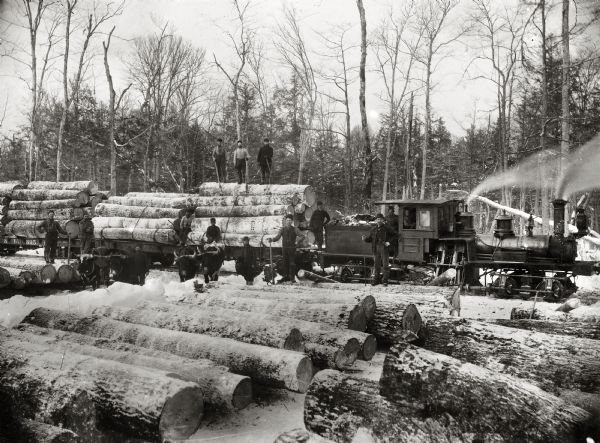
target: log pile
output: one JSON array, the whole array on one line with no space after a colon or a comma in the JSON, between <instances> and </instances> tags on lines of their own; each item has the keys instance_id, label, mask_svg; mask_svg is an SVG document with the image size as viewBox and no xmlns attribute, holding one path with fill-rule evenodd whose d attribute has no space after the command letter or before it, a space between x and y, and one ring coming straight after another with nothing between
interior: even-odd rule
<instances>
[{"instance_id":1,"label":"log pile","mask_svg":"<svg viewBox=\"0 0 600 443\"><path fill-rule=\"evenodd\" d=\"M251 247L268 246L265 237L274 236L282 225L283 217L287 214L293 214L297 224L306 224L316 203L316 194L310 186L300 185L249 185L247 191L245 186L233 184L203 183L197 194L132 192L120 197L114 196L97 206L94 221L96 239L118 240L131 239L163 244L177 244L178 240L173 230L175 219L189 209L193 209L195 216L191 232L188 237L188 245L196 245L205 239L205 233L212 217L216 218L223 235L224 246L241 246L243 236L249 236ZM310 246L306 240L301 246ZM272 245L281 246L280 242Z\"/></svg>"},{"instance_id":2,"label":"log pile","mask_svg":"<svg viewBox=\"0 0 600 443\"><path fill-rule=\"evenodd\" d=\"M41 257L0 257L0 287L8 287L14 289L23 289L29 287L53 285L65 285L75 283L81 281L77 271L76 262L59 264L46 264Z\"/></svg>"},{"instance_id":3,"label":"log pile","mask_svg":"<svg viewBox=\"0 0 600 443\"><path fill-rule=\"evenodd\" d=\"M0 223L3 227L2 234L14 237L30 239L43 239L46 235L38 231L40 223L47 218L50 211L54 211L54 219L58 221L72 239L78 238L78 222L87 214L93 216L97 205L105 196L99 193L94 181L57 182L33 181L26 186L6 182L0 183L0 203L2 203L0 211Z\"/></svg>"}]
</instances>

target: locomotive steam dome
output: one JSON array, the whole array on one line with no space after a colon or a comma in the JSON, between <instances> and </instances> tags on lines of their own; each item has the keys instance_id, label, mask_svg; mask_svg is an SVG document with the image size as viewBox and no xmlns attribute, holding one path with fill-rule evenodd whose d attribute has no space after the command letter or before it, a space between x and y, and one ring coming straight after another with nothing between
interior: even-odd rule
<instances>
[{"instance_id":1,"label":"locomotive steam dome","mask_svg":"<svg viewBox=\"0 0 600 443\"><path fill-rule=\"evenodd\" d=\"M501 214L495 218L496 226L494 232L494 236L501 239L515 236L513 228L513 217L505 214Z\"/></svg>"}]
</instances>

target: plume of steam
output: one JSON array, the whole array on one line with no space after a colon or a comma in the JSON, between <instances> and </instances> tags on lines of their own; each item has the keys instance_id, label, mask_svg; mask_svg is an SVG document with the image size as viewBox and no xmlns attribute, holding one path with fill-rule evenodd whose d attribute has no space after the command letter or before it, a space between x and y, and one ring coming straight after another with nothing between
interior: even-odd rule
<instances>
[{"instance_id":1,"label":"plume of steam","mask_svg":"<svg viewBox=\"0 0 600 443\"><path fill-rule=\"evenodd\" d=\"M600 187L600 134L582 146L572 154L557 184L556 195L565 200L574 193L585 191Z\"/></svg>"}]
</instances>

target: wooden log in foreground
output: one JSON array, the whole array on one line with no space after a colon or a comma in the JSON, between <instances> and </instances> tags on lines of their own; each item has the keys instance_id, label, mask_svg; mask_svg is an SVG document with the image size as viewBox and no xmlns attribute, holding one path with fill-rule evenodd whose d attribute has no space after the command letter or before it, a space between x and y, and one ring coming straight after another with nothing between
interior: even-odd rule
<instances>
[{"instance_id":1,"label":"wooden log in foreground","mask_svg":"<svg viewBox=\"0 0 600 443\"><path fill-rule=\"evenodd\" d=\"M373 334L377 339L378 343L387 344L392 344L399 340L407 337L407 333L412 334L416 337L422 329L423 323L422 319L417 308L413 303L400 299L398 301L382 302L377 302L374 317L368 323L367 332Z\"/></svg>"},{"instance_id":2,"label":"wooden log in foreground","mask_svg":"<svg viewBox=\"0 0 600 443\"><path fill-rule=\"evenodd\" d=\"M576 321L537 320L523 319L510 320L508 319L491 319L487 322L502 326L538 332L563 335L589 339L600 340L600 323Z\"/></svg>"},{"instance_id":3,"label":"wooden log in foreground","mask_svg":"<svg viewBox=\"0 0 600 443\"><path fill-rule=\"evenodd\" d=\"M25 271L29 271L35 275L33 283L42 284L51 284L56 280L57 276L56 268L51 264L47 264L42 262L36 263L29 262L14 258L0 258L0 267L16 268Z\"/></svg>"},{"instance_id":4,"label":"wooden log in foreground","mask_svg":"<svg viewBox=\"0 0 600 443\"><path fill-rule=\"evenodd\" d=\"M33 181L28 183L28 189L56 190L71 190L84 191L88 193L93 195L98 191L98 187L96 183L92 180L93 181L81 181L63 182L41 181Z\"/></svg>"},{"instance_id":5,"label":"wooden log in foreground","mask_svg":"<svg viewBox=\"0 0 600 443\"><path fill-rule=\"evenodd\" d=\"M55 310L39 308L32 311L22 322L44 327L48 327L126 342L131 344L168 352L188 358L207 358L218 364L226 366L233 372L251 377L255 382L274 387L284 387L292 391L305 392L312 377L312 365L310 359L301 353L238 342L234 340L184 332L167 330L102 318L83 317Z\"/></svg>"},{"instance_id":6,"label":"wooden log in foreground","mask_svg":"<svg viewBox=\"0 0 600 443\"><path fill-rule=\"evenodd\" d=\"M332 279L316 274L312 272L301 269L300 269L297 274L299 278L304 278L308 280L312 281L316 283L336 283L336 281Z\"/></svg>"},{"instance_id":7,"label":"wooden log in foreground","mask_svg":"<svg viewBox=\"0 0 600 443\"><path fill-rule=\"evenodd\" d=\"M69 201L76 200L76 206L86 206L89 202L89 193L85 191L71 190L39 189L21 189L13 192L12 197L13 202L16 201L29 201L33 202L62 200Z\"/></svg>"},{"instance_id":8,"label":"wooden log in foreground","mask_svg":"<svg viewBox=\"0 0 600 443\"><path fill-rule=\"evenodd\" d=\"M352 352L345 352L336 347L335 347L308 342L305 347L305 352L310 358L316 368L321 369L329 368L334 369L349 369L354 363L358 356L358 352L360 349L357 342Z\"/></svg>"},{"instance_id":9,"label":"wooden log in foreground","mask_svg":"<svg viewBox=\"0 0 600 443\"><path fill-rule=\"evenodd\" d=\"M117 320L160 328L232 339L247 343L272 347L300 352L304 352L304 342L302 334L298 329L288 324L265 321L259 323L248 317L246 312L220 309L211 309L210 311L202 309L189 309L191 307L163 304L142 303L134 307L101 307L94 310L93 314L107 317Z\"/></svg>"},{"instance_id":10,"label":"wooden log in foreground","mask_svg":"<svg viewBox=\"0 0 600 443\"><path fill-rule=\"evenodd\" d=\"M13 429L14 434L10 435L10 440L5 440L14 443L79 443L83 440L71 430L37 421L27 419L17 420ZM2 432L0 429L0 441L2 441Z\"/></svg>"},{"instance_id":11,"label":"wooden log in foreground","mask_svg":"<svg viewBox=\"0 0 600 443\"><path fill-rule=\"evenodd\" d=\"M11 330L11 334L21 340L39 344L43 344L53 351L57 350L61 352L66 351L138 366L153 368L176 374L179 378L196 383L201 389L205 402L213 410L227 412L233 410L245 408L252 400L251 378L229 372L228 368L219 365L207 359L191 359L178 356L170 353L153 350L107 339L99 339L91 336L75 333L38 327L30 324L20 324L17 330Z\"/></svg>"},{"instance_id":12,"label":"wooden log in foreground","mask_svg":"<svg viewBox=\"0 0 600 443\"><path fill-rule=\"evenodd\" d=\"M270 234L258 233L239 233L223 232L221 241L223 245L233 247L239 247L243 246L243 238L247 236L249 239L250 246L258 248L262 246L268 248L269 244L266 240L269 236L274 237L276 232ZM188 237L187 245L193 245L198 244L202 241L206 241L205 231L200 230L198 231L191 231ZM282 244L281 240L271 243L272 248L280 248Z\"/></svg>"},{"instance_id":13,"label":"wooden log in foreground","mask_svg":"<svg viewBox=\"0 0 600 443\"><path fill-rule=\"evenodd\" d=\"M186 211L184 209L164 208L157 208L145 206L126 206L118 204L113 204L104 202L97 205L94 210L96 217L117 217L140 218L169 218L174 219L183 214Z\"/></svg>"},{"instance_id":14,"label":"wooden log in foreground","mask_svg":"<svg viewBox=\"0 0 600 443\"><path fill-rule=\"evenodd\" d=\"M375 441L416 442L448 443L471 441L462 438L463 434L458 426L446 416L432 418L425 416L423 408L413 402L402 406L397 406L380 395L378 382L353 376L349 374L332 370L324 370L316 374L305 397L304 422L307 429L321 436L337 442L363 441L356 438L361 428L370 430L375 437Z\"/></svg>"},{"instance_id":15,"label":"wooden log in foreground","mask_svg":"<svg viewBox=\"0 0 600 443\"><path fill-rule=\"evenodd\" d=\"M273 443L331 443L331 440L326 439L316 434L312 433L300 428L296 428L285 432L281 434L275 439Z\"/></svg>"},{"instance_id":16,"label":"wooden log in foreground","mask_svg":"<svg viewBox=\"0 0 600 443\"><path fill-rule=\"evenodd\" d=\"M531 309L525 309L516 307L511 310L511 320L522 319L546 320L571 321L600 322L600 307L596 306L581 306L568 312L559 311L534 309L533 316L530 314L532 313Z\"/></svg>"},{"instance_id":17,"label":"wooden log in foreground","mask_svg":"<svg viewBox=\"0 0 600 443\"><path fill-rule=\"evenodd\" d=\"M342 329L349 329L364 332L367 324L364 308L359 303L335 304L307 304L300 302L285 302L277 300L264 300L230 296L218 295L209 295L204 298L198 299L198 303L204 306L219 307L244 311L263 313L267 312L272 315L279 315L285 317L290 317L313 322L322 323Z\"/></svg>"},{"instance_id":18,"label":"wooden log in foreground","mask_svg":"<svg viewBox=\"0 0 600 443\"><path fill-rule=\"evenodd\" d=\"M56 281L64 284L69 283L75 280L75 269L70 265L65 264L58 267Z\"/></svg>"},{"instance_id":19,"label":"wooden log in foreground","mask_svg":"<svg viewBox=\"0 0 600 443\"><path fill-rule=\"evenodd\" d=\"M423 347L429 350L447 355L463 361L529 380L541 388L549 392L555 392L559 389L573 389L600 394L600 341L521 330L473 320L450 318L432 318L427 323Z\"/></svg>"},{"instance_id":20,"label":"wooden log in foreground","mask_svg":"<svg viewBox=\"0 0 600 443\"><path fill-rule=\"evenodd\" d=\"M521 379L503 374L450 357L404 343L400 343L391 348L385 359L380 384L380 393L392 402L401 405L414 403L423 405L428 417L435 418L449 413L465 432L483 432L497 434L508 441L549 442L574 442L585 441L586 437L598 438L597 430L592 429L593 419L591 414Z\"/></svg>"}]
</instances>

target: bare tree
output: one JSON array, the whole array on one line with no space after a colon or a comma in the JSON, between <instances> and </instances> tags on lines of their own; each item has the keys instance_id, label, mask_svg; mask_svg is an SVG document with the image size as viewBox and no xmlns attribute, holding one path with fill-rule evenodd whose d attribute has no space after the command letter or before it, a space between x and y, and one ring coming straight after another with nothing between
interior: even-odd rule
<instances>
[{"instance_id":1,"label":"bare tree","mask_svg":"<svg viewBox=\"0 0 600 443\"><path fill-rule=\"evenodd\" d=\"M294 73L299 84L301 95L300 99L304 102L304 115L300 135L299 148L298 184L302 184L304 177L304 170L306 161L313 139L314 122L318 97L318 90L314 71L297 18L297 14L294 9L284 8L285 23L278 26L278 37L275 44L284 62Z\"/></svg>"},{"instance_id":2,"label":"bare tree","mask_svg":"<svg viewBox=\"0 0 600 443\"><path fill-rule=\"evenodd\" d=\"M384 82L386 95L384 99L388 105L388 125L386 137L386 151L382 195L382 199L386 200L389 181L390 160L392 153L392 149L397 128L398 113L403 105L411 78L411 73L415 59L415 52L420 43L423 33L423 28L418 29L419 32L414 35L411 41L407 41L404 36L408 23L414 12L414 1L405 5L400 17L396 16L392 9L379 27L376 35L375 54L377 61L377 68ZM399 92L397 89L398 77L403 80ZM401 57L406 55L408 62Z\"/></svg>"},{"instance_id":3,"label":"bare tree","mask_svg":"<svg viewBox=\"0 0 600 443\"><path fill-rule=\"evenodd\" d=\"M239 84L241 76L251 51L254 32L248 25L248 8L250 3L249 0L242 3L237 0L233 0L233 4L236 12L236 19L239 23L238 33L235 35L230 32L225 32L231 43L240 63L229 73L217 59L216 55L213 52L213 57L216 65L224 74L231 85L233 94L236 113L236 131L238 140L242 140L241 129L241 117L240 113Z\"/></svg>"},{"instance_id":4,"label":"bare tree","mask_svg":"<svg viewBox=\"0 0 600 443\"><path fill-rule=\"evenodd\" d=\"M561 173L567 156L568 155L570 143L570 111L569 107L570 93L570 38L569 15L570 0L562 0L562 86L561 97L562 107L561 152Z\"/></svg>"},{"instance_id":5,"label":"bare tree","mask_svg":"<svg viewBox=\"0 0 600 443\"><path fill-rule=\"evenodd\" d=\"M431 126L431 103L432 81L433 66L434 58L444 49L463 35L466 30L462 29L452 35L441 40L443 29L449 14L458 4L459 0L424 0L417 12L418 27L422 30L424 37L423 49L417 53L417 60L424 65L425 71L425 119L424 138L422 146L422 165L420 199L425 199L425 192L427 173L427 156L430 144Z\"/></svg>"},{"instance_id":6,"label":"bare tree","mask_svg":"<svg viewBox=\"0 0 600 443\"><path fill-rule=\"evenodd\" d=\"M86 56L90 41L104 23L118 15L120 15L123 9L123 3L113 8L112 2L108 2L100 13L94 3L93 9L86 16L86 21L84 26L82 47L80 51L76 74L71 83L71 90L69 94L69 71L68 66L69 62L71 38L71 20L79 0L65 0L64 8L65 12L65 48L63 56L63 105L57 139L56 168L56 180L60 182L61 178L62 159L64 134L68 113L71 106L76 99L83 79L83 74L86 63Z\"/></svg>"},{"instance_id":7,"label":"bare tree","mask_svg":"<svg viewBox=\"0 0 600 443\"><path fill-rule=\"evenodd\" d=\"M364 182L363 193L364 204L367 210L370 208L370 204L373 180L373 160L370 143L370 138L366 110L365 90L366 88L366 68L367 46L367 33L365 12L362 0L357 0L357 5L359 13L361 26L361 54L359 72L360 85L359 100L363 141L364 164L363 177Z\"/></svg>"}]
</instances>

